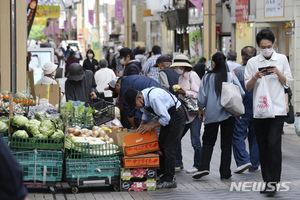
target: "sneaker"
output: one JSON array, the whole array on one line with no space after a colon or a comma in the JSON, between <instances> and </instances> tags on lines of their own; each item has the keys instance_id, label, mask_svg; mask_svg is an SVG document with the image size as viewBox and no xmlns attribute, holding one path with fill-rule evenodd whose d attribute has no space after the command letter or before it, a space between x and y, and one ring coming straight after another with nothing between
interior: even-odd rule
<instances>
[{"instance_id":1,"label":"sneaker","mask_svg":"<svg viewBox=\"0 0 300 200\"><path fill-rule=\"evenodd\" d=\"M254 170L251 166L251 169L250 167L248 171L251 172L256 172L260 170L260 167L259 167L255 169Z\"/></svg>"},{"instance_id":2,"label":"sneaker","mask_svg":"<svg viewBox=\"0 0 300 200\"><path fill-rule=\"evenodd\" d=\"M161 189L168 188L176 188L177 186L176 180L175 182L174 180L172 181L169 182L169 181L158 182L157 184L157 188Z\"/></svg>"},{"instance_id":3,"label":"sneaker","mask_svg":"<svg viewBox=\"0 0 300 200\"><path fill-rule=\"evenodd\" d=\"M194 173L198 171L198 169L194 167L191 168L187 170L186 169L186 173Z\"/></svg>"},{"instance_id":4,"label":"sneaker","mask_svg":"<svg viewBox=\"0 0 300 200\"><path fill-rule=\"evenodd\" d=\"M276 193L276 189L277 189L276 183L272 183L270 184L274 187L270 187L266 184L265 188L261 191L260 192L260 193L274 195Z\"/></svg>"},{"instance_id":5,"label":"sneaker","mask_svg":"<svg viewBox=\"0 0 300 200\"><path fill-rule=\"evenodd\" d=\"M246 170L252 167L252 164L250 163L246 163L246 164L240 166L233 172L235 173L239 173L237 174L242 173Z\"/></svg>"},{"instance_id":6,"label":"sneaker","mask_svg":"<svg viewBox=\"0 0 300 200\"><path fill-rule=\"evenodd\" d=\"M204 176L209 175L209 171L207 170L202 170L204 171L199 171L194 173L192 176L194 179L199 179Z\"/></svg>"},{"instance_id":7,"label":"sneaker","mask_svg":"<svg viewBox=\"0 0 300 200\"><path fill-rule=\"evenodd\" d=\"M182 171L180 170L184 168L183 163L182 162L180 166L176 166L175 168L175 172L177 172Z\"/></svg>"}]
</instances>

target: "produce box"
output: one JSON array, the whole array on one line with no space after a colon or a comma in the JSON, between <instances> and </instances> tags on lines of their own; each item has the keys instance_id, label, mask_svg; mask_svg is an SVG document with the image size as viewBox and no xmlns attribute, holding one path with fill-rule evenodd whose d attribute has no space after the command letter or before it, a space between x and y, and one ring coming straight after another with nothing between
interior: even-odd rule
<instances>
[{"instance_id":1,"label":"produce box","mask_svg":"<svg viewBox=\"0 0 300 200\"><path fill-rule=\"evenodd\" d=\"M157 175L156 168L154 167L150 168L139 168L131 169L121 168L121 179L124 180L131 180L133 178L143 178L152 179L156 179Z\"/></svg>"},{"instance_id":2,"label":"produce box","mask_svg":"<svg viewBox=\"0 0 300 200\"><path fill-rule=\"evenodd\" d=\"M123 159L123 167L126 168L138 168L155 167L159 167L159 155L155 154L144 154L146 155L130 156L132 157L124 156Z\"/></svg>"},{"instance_id":3,"label":"produce box","mask_svg":"<svg viewBox=\"0 0 300 200\"><path fill-rule=\"evenodd\" d=\"M98 158L94 158L72 159L66 159L66 177L67 181L92 180L96 180L100 178L105 178L109 176L112 177L119 177L120 173L120 157L118 156L113 156L115 157Z\"/></svg>"},{"instance_id":4,"label":"produce box","mask_svg":"<svg viewBox=\"0 0 300 200\"><path fill-rule=\"evenodd\" d=\"M60 93L59 84L41 84L39 85L34 85L35 94L40 98L44 98L49 100L49 103L55 106L57 104L59 104L60 97Z\"/></svg>"},{"instance_id":5,"label":"produce box","mask_svg":"<svg viewBox=\"0 0 300 200\"><path fill-rule=\"evenodd\" d=\"M135 181L125 180L121 180L121 191L155 191L156 189L156 180L154 179L148 179L145 181Z\"/></svg>"},{"instance_id":6,"label":"produce box","mask_svg":"<svg viewBox=\"0 0 300 200\"><path fill-rule=\"evenodd\" d=\"M58 149L63 149L63 139L59 139L41 138L26 138L12 137L10 141L10 147L16 148L35 149L47 149L51 150Z\"/></svg>"},{"instance_id":7,"label":"produce box","mask_svg":"<svg viewBox=\"0 0 300 200\"><path fill-rule=\"evenodd\" d=\"M31 151L27 151L13 152L13 154L19 162L23 170L23 181L30 181L51 182L57 182L62 180L62 165L63 167L62 151L49 151L37 150L33 150Z\"/></svg>"},{"instance_id":8,"label":"produce box","mask_svg":"<svg viewBox=\"0 0 300 200\"><path fill-rule=\"evenodd\" d=\"M155 129L154 128L151 132L147 132L143 134L141 133L137 133L126 135L124 137L124 152L126 156L142 155L143 154L158 151L159 149L158 141Z\"/></svg>"}]
</instances>

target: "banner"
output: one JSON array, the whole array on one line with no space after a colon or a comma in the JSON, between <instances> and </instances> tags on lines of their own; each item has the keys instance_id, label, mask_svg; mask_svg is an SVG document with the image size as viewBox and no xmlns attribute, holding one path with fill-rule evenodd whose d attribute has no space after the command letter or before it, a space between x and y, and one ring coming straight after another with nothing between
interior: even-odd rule
<instances>
[{"instance_id":1,"label":"banner","mask_svg":"<svg viewBox=\"0 0 300 200\"><path fill-rule=\"evenodd\" d=\"M249 21L248 0L236 0L236 8L235 12L236 18L236 23L244 22L248 22Z\"/></svg>"},{"instance_id":2,"label":"banner","mask_svg":"<svg viewBox=\"0 0 300 200\"><path fill-rule=\"evenodd\" d=\"M237 23L236 27L237 29L237 34L238 38L245 38L247 34L246 35L247 31L247 22L243 23Z\"/></svg>"},{"instance_id":3,"label":"banner","mask_svg":"<svg viewBox=\"0 0 300 200\"><path fill-rule=\"evenodd\" d=\"M47 24L47 18L42 17L40 18L36 18L35 16L34 20L33 25L46 26Z\"/></svg>"},{"instance_id":4,"label":"banner","mask_svg":"<svg viewBox=\"0 0 300 200\"><path fill-rule=\"evenodd\" d=\"M59 18L60 16L60 6L53 6L39 5L38 7L37 5L36 17L40 17L53 18Z\"/></svg>"},{"instance_id":5,"label":"banner","mask_svg":"<svg viewBox=\"0 0 300 200\"><path fill-rule=\"evenodd\" d=\"M28 4L27 11L27 36L29 36L30 31L34 20L34 16L35 18L37 8L38 0L30 0L32 1Z\"/></svg>"},{"instance_id":6,"label":"banner","mask_svg":"<svg viewBox=\"0 0 300 200\"><path fill-rule=\"evenodd\" d=\"M122 24L124 23L123 18L123 0L115 0L115 16L118 21Z\"/></svg>"},{"instance_id":7,"label":"banner","mask_svg":"<svg viewBox=\"0 0 300 200\"><path fill-rule=\"evenodd\" d=\"M91 34L92 32L91 39L91 46L93 47L91 47L95 54L95 55L94 59L99 60L101 59L100 52L101 54L99 35L98 27L94 27L92 28L91 29Z\"/></svg>"},{"instance_id":8,"label":"banner","mask_svg":"<svg viewBox=\"0 0 300 200\"><path fill-rule=\"evenodd\" d=\"M94 10L88 10L89 19L89 23L93 26L94 26Z\"/></svg>"},{"instance_id":9,"label":"banner","mask_svg":"<svg viewBox=\"0 0 300 200\"><path fill-rule=\"evenodd\" d=\"M191 58L195 61L193 62L196 63L202 56L202 49L201 34L200 30L192 30L190 31L189 32L189 46Z\"/></svg>"},{"instance_id":10,"label":"banner","mask_svg":"<svg viewBox=\"0 0 300 200\"><path fill-rule=\"evenodd\" d=\"M190 0L191 3L197 8L201 11L202 11L202 0Z\"/></svg>"},{"instance_id":11,"label":"banner","mask_svg":"<svg viewBox=\"0 0 300 200\"><path fill-rule=\"evenodd\" d=\"M284 1L282 0L276 0L268 1L270 0L265 0L264 7L265 5L265 18L269 18L284 17Z\"/></svg>"}]
</instances>

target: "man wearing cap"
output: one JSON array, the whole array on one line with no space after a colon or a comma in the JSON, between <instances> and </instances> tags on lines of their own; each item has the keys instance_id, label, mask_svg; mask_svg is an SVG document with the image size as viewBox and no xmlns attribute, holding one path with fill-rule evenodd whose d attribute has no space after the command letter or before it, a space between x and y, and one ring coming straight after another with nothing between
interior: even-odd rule
<instances>
[{"instance_id":1,"label":"man wearing cap","mask_svg":"<svg viewBox=\"0 0 300 200\"><path fill-rule=\"evenodd\" d=\"M177 97L178 95L173 89L173 85L174 85L178 84L178 80L180 76L177 72L172 69L170 69L171 62L172 62L170 58L169 57L165 55L161 55L156 61L156 64L152 67L158 67L159 69L159 82L160 84L174 95Z\"/></svg>"},{"instance_id":2,"label":"man wearing cap","mask_svg":"<svg viewBox=\"0 0 300 200\"><path fill-rule=\"evenodd\" d=\"M78 100L86 102L86 106L90 105L91 107L92 105L92 99L96 99L97 98L96 91L96 86L94 76L92 71L88 70L83 70L83 67L78 63L74 63L70 65L68 74L67 79L65 83L65 87L66 101L71 100L77 101Z\"/></svg>"},{"instance_id":3,"label":"man wearing cap","mask_svg":"<svg viewBox=\"0 0 300 200\"><path fill-rule=\"evenodd\" d=\"M120 62L124 67L123 76L127 76L137 74L135 75L139 75L141 71L141 63L137 60L135 60L135 58L130 48L125 47L120 50L120 54L119 59L120 57Z\"/></svg>"},{"instance_id":4,"label":"man wearing cap","mask_svg":"<svg viewBox=\"0 0 300 200\"><path fill-rule=\"evenodd\" d=\"M55 76L56 68L59 66L51 62L46 62L43 67L42 70L43 68L44 75L41 79L36 82L36 84L57 84L57 83L54 78Z\"/></svg>"},{"instance_id":5,"label":"man wearing cap","mask_svg":"<svg viewBox=\"0 0 300 200\"><path fill-rule=\"evenodd\" d=\"M109 82L109 87L105 89L109 89L114 92L113 93L113 97L116 98L119 94L120 100L119 98L119 103L121 118L121 122L123 126L127 128L136 127L140 124L141 120L142 114L140 110L130 110L129 106L125 99L124 98L125 91L130 87L140 91L146 88L153 87L163 88L159 83L150 78L145 76L136 75L133 75L129 76L122 76L121 78L117 78L113 79ZM124 118L128 118L130 124L127 124L131 127L126 127L126 123Z\"/></svg>"},{"instance_id":6,"label":"man wearing cap","mask_svg":"<svg viewBox=\"0 0 300 200\"><path fill-rule=\"evenodd\" d=\"M136 109L140 109L143 113L141 122L136 132L146 133L144 132L149 131L157 127L161 127L161 128L158 140L161 153L163 154L160 157L160 168L163 175L161 177L157 182L157 188L176 188L177 184L174 179L175 171L175 155L176 151L181 139L183 130L185 123L185 116L184 111L179 100L173 95L169 92L160 88L152 87L139 91L132 88L128 88L125 93L124 96L125 101L127 102L131 110ZM151 114L157 115L159 117L158 121L152 124L145 124L151 119Z\"/></svg>"},{"instance_id":7,"label":"man wearing cap","mask_svg":"<svg viewBox=\"0 0 300 200\"><path fill-rule=\"evenodd\" d=\"M152 53L155 54L148 59L143 67L143 71L145 74L149 74L149 77L153 79L158 82L159 82L159 77L158 68L156 67L152 67L156 64L156 60L161 56L161 50L160 46L156 45L155 44L152 48Z\"/></svg>"},{"instance_id":8,"label":"man wearing cap","mask_svg":"<svg viewBox=\"0 0 300 200\"><path fill-rule=\"evenodd\" d=\"M236 63L237 53L234 51L229 51L227 54L227 60L228 70L231 72L233 72L234 69L241 66L240 64Z\"/></svg>"}]
</instances>

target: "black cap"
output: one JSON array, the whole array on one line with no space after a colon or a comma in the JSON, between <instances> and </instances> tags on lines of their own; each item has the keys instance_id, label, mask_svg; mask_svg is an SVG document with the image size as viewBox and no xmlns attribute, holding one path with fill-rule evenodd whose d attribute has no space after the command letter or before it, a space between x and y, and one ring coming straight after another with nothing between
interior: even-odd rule
<instances>
[{"instance_id":1,"label":"black cap","mask_svg":"<svg viewBox=\"0 0 300 200\"><path fill-rule=\"evenodd\" d=\"M119 58L126 57L128 55L132 54L131 48L130 50L128 47L125 47L120 50L120 54Z\"/></svg>"},{"instance_id":2,"label":"black cap","mask_svg":"<svg viewBox=\"0 0 300 200\"><path fill-rule=\"evenodd\" d=\"M172 62L170 58L169 57L165 55L162 55L158 57L156 61L156 64L152 67L158 67L158 64L164 62L170 62L171 63Z\"/></svg>"},{"instance_id":3,"label":"black cap","mask_svg":"<svg viewBox=\"0 0 300 200\"><path fill-rule=\"evenodd\" d=\"M138 92L139 91L135 89L131 87L127 89L124 94L124 98L126 102L129 106L130 110L134 110L136 106L136 99Z\"/></svg>"},{"instance_id":4,"label":"black cap","mask_svg":"<svg viewBox=\"0 0 300 200\"><path fill-rule=\"evenodd\" d=\"M79 81L83 79L85 75L85 73L82 66L80 64L76 63L72 63L69 67L69 71L68 76L67 75L68 80L75 81Z\"/></svg>"}]
</instances>

